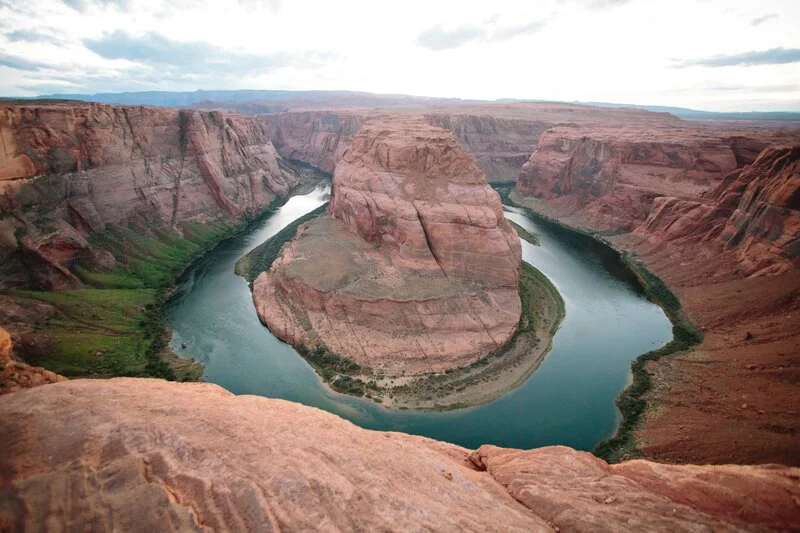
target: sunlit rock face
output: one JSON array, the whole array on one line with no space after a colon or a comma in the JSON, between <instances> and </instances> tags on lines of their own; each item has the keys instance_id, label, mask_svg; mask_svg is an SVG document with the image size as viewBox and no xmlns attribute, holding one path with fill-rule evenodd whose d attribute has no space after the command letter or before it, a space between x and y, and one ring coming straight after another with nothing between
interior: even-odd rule
<instances>
[{"instance_id":1,"label":"sunlit rock face","mask_svg":"<svg viewBox=\"0 0 800 533\"><path fill-rule=\"evenodd\" d=\"M517 284L521 251L518 236L503 218L501 203L471 156L459 146L453 134L408 116L374 119L364 125L335 169L329 214L305 226L269 271L254 282L254 298L259 315L275 334L293 344L326 345L329 349L392 375L425 373L465 365L504 345L517 329L521 309Z\"/></svg>"},{"instance_id":2,"label":"sunlit rock face","mask_svg":"<svg viewBox=\"0 0 800 533\"><path fill-rule=\"evenodd\" d=\"M237 218L258 213L276 197L288 195L298 178L282 164L260 120L221 113L65 102L61 103L0 106L0 212L15 215L0 218L0 287L27 286L52 289L79 284L67 267L78 257L101 269L113 268L113 259L91 248L85 237L112 224L145 224L179 232L183 223Z\"/></svg>"}]
</instances>

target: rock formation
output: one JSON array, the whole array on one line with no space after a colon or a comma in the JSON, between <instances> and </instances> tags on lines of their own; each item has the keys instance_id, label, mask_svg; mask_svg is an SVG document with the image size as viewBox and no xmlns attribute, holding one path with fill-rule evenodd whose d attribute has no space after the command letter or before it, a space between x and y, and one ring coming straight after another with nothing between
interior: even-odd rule
<instances>
[{"instance_id":1,"label":"rock formation","mask_svg":"<svg viewBox=\"0 0 800 533\"><path fill-rule=\"evenodd\" d=\"M800 339L796 316L800 309L799 251L798 156L800 131L751 131L745 135L728 133L729 124L701 124L657 129L628 136L623 128L557 128L546 133L521 174L513 199L570 225L610 232L608 238L617 248L632 251L676 292L688 316L704 334L704 341L689 352L648 364L654 390L646 395L650 409L636 436L643 452L651 457L672 462L777 462L796 465L800 424L796 415L800 390L795 379Z\"/></svg>"},{"instance_id":2,"label":"rock formation","mask_svg":"<svg viewBox=\"0 0 800 533\"><path fill-rule=\"evenodd\" d=\"M0 405L0 445L5 452L0 459L0 526L3 530L238 531L368 530L503 531L668 531L685 530L746 531L798 529L799 469L773 466L671 466L637 460L612 466L588 454L558 446L525 451L485 446L476 451L408 434L367 431L324 411L281 400L233 395L211 384L183 384L120 377L112 380L75 380L6 395Z\"/></svg>"},{"instance_id":3,"label":"rock formation","mask_svg":"<svg viewBox=\"0 0 800 533\"><path fill-rule=\"evenodd\" d=\"M654 197L678 194L696 196L738 166L733 152L722 140L703 136L682 136L678 133L661 130L606 128L559 127L547 131L540 139L539 145L521 170L517 186L518 193L548 200L566 208L581 210L595 228L632 230L647 218Z\"/></svg>"},{"instance_id":4,"label":"rock formation","mask_svg":"<svg viewBox=\"0 0 800 533\"><path fill-rule=\"evenodd\" d=\"M542 132L552 125L535 118L514 119L489 115L453 112L409 112L409 116L417 116L431 125L452 131L462 147L475 157L477 163L489 181L504 181L515 180L523 163L528 159ZM351 145L356 133L363 122L378 115L377 111L367 109L349 110L291 111L260 116L268 128L273 143L283 157L304 162L331 173L345 152Z\"/></svg>"},{"instance_id":5,"label":"rock formation","mask_svg":"<svg viewBox=\"0 0 800 533\"><path fill-rule=\"evenodd\" d=\"M727 250L735 250L740 271L746 276L783 273L800 265L800 151L798 146L783 148L767 148L750 166L733 171L709 194L696 200L668 197L655 198L652 212L638 232L652 240L684 246L719 241Z\"/></svg>"},{"instance_id":6,"label":"rock formation","mask_svg":"<svg viewBox=\"0 0 800 533\"><path fill-rule=\"evenodd\" d=\"M362 127L351 148L336 166L329 214L301 228L296 238L266 273L262 273L254 282L254 299L259 315L275 334L293 344L322 345L339 354L384 371L388 375L411 375L463 366L504 345L516 330L521 310L517 287L521 245L514 231L503 218L499 197L488 185L473 159L459 147L453 134L412 118L394 118L369 121Z\"/></svg>"},{"instance_id":7,"label":"rock formation","mask_svg":"<svg viewBox=\"0 0 800 533\"><path fill-rule=\"evenodd\" d=\"M111 224L145 223L180 232L182 223L239 217L258 213L276 197L286 195L298 178L282 165L264 127L258 119L230 116L217 112L184 111L139 107L119 107L94 104L59 103L33 104L0 106L0 214L0 287L19 286L57 288L78 283L67 267L79 256L101 269L114 267L113 258L91 247L85 237Z\"/></svg>"},{"instance_id":8,"label":"rock formation","mask_svg":"<svg viewBox=\"0 0 800 533\"><path fill-rule=\"evenodd\" d=\"M261 118L275 147L282 156L291 160L298 160L332 174L336 164L348 148L365 117L366 112L360 113L344 111L305 111L262 115Z\"/></svg>"}]
</instances>

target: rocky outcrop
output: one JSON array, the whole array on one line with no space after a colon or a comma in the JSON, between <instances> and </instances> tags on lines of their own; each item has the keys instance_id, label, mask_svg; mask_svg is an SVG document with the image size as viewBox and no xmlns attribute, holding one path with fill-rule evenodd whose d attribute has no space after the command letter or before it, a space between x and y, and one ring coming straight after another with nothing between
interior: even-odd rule
<instances>
[{"instance_id":1,"label":"rocky outcrop","mask_svg":"<svg viewBox=\"0 0 800 533\"><path fill-rule=\"evenodd\" d=\"M118 107L95 104L59 103L0 106L0 215L0 287L25 286L54 289L78 283L67 267L79 258L101 269L114 267L113 258L91 248L85 237L112 224L147 224L180 232L182 223L255 215L278 196L285 196L297 181L297 176L282 165L263 124L256 119L231 116L216 112L184 111L138 107Z\"/></svg>"},{"instance_id":2,"label":"rocky outcrop","mask_svg":"<svg viewBox=\"0 0 800 533\"><path fill-rule=\"evenodd\" d=\"M720 139L700 134L665 129L557 127L543 134L535 151L521 169L517 185L517 192L546 200L566 209L583 212L583 217L594 227L610 230L633 230L647 218L654 198L658 196L697 196L706 191L738 166L732 149Z\"/></svg>"},{"instance_id":3,"label":"rocky outcrop","mask_svg":"<svg viewBox=\"0 0 800 533\"><path fill-rule=\"evenodd\" d=\"M39 367L33 367L21 361L16 360L12 357L13 343L10 335L4 328L0 327L0 395L18 390L66 380L64 377Z\"/></svg>"},{"instance_id":4,"label":"rocky outcrop","mask_svg":"<svg viewBox=\"0 0 800 533\"><path fill-rule=\"evenodd\" d=\"M463 366L504 345L517 328L520 315L518 272L521 252L517 235L504 219L498 196L488 185L473 159L459 147L453 134L412 118L398 117L367 122L353 141L352 148L336 166L329 214L300 229L296 238L266 273L262 273L254 283L254 299L259 315L275 334L293 344L323 345L335 352L391 375L413 375Z\"/></svg>"},{"instance_id":5,"label":"rocky outcrop","mask_svg":"<svg viewBox=\"0 0 800 533\"><path fill-rule=\"evenodd\" d=\"M727 250L735 251L740 272L747 276L782 273L800 267L800 145L794 147L765 149L752 165L733 172L713 191L701 199L691 200L673 197L659 197L655 199L652 211L647 220L637 232L650 240L684 246L718 242Z\"/></svg>"},{"instance_id":6,"label":"rocky outcrop","mask_svg":"<svg viewBox=\"0 0 800 533\"><path fill-rule=\"evenodd\" d=\"M91 530L182 531L424 530L447 531L665 531L688 530L745 531L797 529L800 469L772 466L669 466L638 460L611 466L588 454L559 446L525 451L485 446L474 452L449 444L405 434L364 430L329 413L290 402L253 396L235 396L211 384L182 384L120 377L112 380L74 380L7 395L0 404L0 444L6 452L0 458L0 525L5 529L62 531Z\"/></svg>"}]
</instances>

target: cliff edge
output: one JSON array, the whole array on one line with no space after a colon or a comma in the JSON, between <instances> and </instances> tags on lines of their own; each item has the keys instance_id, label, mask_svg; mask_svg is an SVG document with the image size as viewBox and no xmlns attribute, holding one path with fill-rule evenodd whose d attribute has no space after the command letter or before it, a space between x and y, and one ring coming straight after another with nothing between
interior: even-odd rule
<instances>
[{"instance_id":1,"label":"cliff edge","mask_svg":"<svg viewBox=\"0 0 800 533\"><path fill-rule=\"evenodd\" d=\"M7 451L0 458L0 529L64 531L89 530L168 531L434 530L439 531L665 531L688 530L743 531L790 530L799 528L800 469L774 466L672 466L637 460L611 466L587 453L558 446L525 451L485 446L475 451L421 437L365 430L326 412L290 402L253 396L236 396L211 384L184 384L121 377L113 380L76 380L9 394L0 405L0 446Z\"/></svg>"}]
</instances>

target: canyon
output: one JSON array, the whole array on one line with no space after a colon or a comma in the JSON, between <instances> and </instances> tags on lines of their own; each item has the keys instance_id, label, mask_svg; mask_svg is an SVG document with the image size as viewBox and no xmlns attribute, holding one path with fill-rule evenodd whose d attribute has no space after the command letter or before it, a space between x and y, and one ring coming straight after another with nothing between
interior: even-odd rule
<instances>
[{"instance_id":1,"label":"canyon","mask_svg":"<svg viewBox=\"0 0 800 533\"><path fill-rule=\"evenodd\" d=\"M276 152L260 120L217 112L112 106L66 102L27 103L0 105L0 322L16 340L16 357L66 375L150 375L196 379L203 371L164 349L164 331L159 314L166 286L192 259L288 195L302 179Z\"/></svg>"},{"instance_id":2,"label":"canyon","mask_svg":"<svg viewBox=\"0 0 800 533\"><path fill-rule=\"evenodd\" d=\"M756 132L747 137L708 138L709 126L694 127L704 149L686 144L685 132L636 133L626 142L626 131L555 128L544 136L523 169L511 199L549 217L600 236L617 248L634 255L671 287L683 305L683 311L703 334L703 342L691 350L646 365L654 389L645 395L649 407L635 438L644 454L662 460L689 462L779 462L796 465L798 405L797 371L799 266L797 246L798 192L798 130Z\"/></svg>"},{"instance_id":3,"label":"canyon","mask_svg":"<svg viewBox=\"0 0 800 533\"><path fill-rule=\"evenodd\" d=\"M517 329L521 311L518 291L520 248L518 236L503 217L500 201L471 157L462 150L451 133L410 117L366 121L335 169L329 214L306 224L270 268L255 279L253 286L254 301L261 320L281 339L313 349L318 345L389 377L412 376L466 366L490 352L502 348Z\"/></svg>"},{"instance_id":4,"label":"canyon","mask_svg":"<svg viewBox=\"0 0 800 533\"><path fill-rule=\"evenodd\" d=\"M701 345L647 366L654 384L647 396L649 414L635 437L643 454L663 460L687 462L779 462L797 465L798 407L797 368L798 259L796 146L800 145L800 131L794 123L680 120L669 114L553 103L440 106L424 110L347 110L347 116L414 115L455 132L461 145L477 158L489 181L507 180L507 169L528 154L518 173L513 201L561 223L591 233L636 258L666 282L683 304L683 312L705 337ZM336 125L342 109L303 109L304 120L314 122L315 138L337 138L336 151L307 143L307 130L281 131L285 138L334 164L347 148L350 136ZM280 114L260 115L266 123L285 122L300 111L288 110ZM492 166L498 159L509 164ZM509 138L512 149L502 143Z\"/></svg>"},{"instance_id":5,"label":"canyon","mask_svg":"<svg viewBox=\"0 0 800 533\"><path fill-rule=\"evenodd\" d=\"M250 529L359 528L608 531L690 529L741 530L798 529L798 398L800 279L798 272L800 132L762 124L690 122L662 113L561 104L428 104L422 109L298 109L248 116L206 109L184 110L45 102L0 106L0 360L1 365L0 444L11 452L0 459L0 528ZM146 338L155 356L161 331L159 299L187 262L288 195L302 180L302 164L333 174L329 212L301 225L294 239L252 286L258 315L280 338L312 349L323 346L377 372L378 379L412 377L468 365L508 342L520 326L520 243L488 181L516 181L510 199L558 222L590 233L643 264L667 283L704 337L699 345L645 365L651 383L632 454L648 458L614 464L562 446L523 451L486 445L476 450L400 433L367 431L328 413L286 401L235 395L211 384L181 384L149 379L66 380L51 369L73 376L151 375L151 366L56 367L43 354L71 346L101 361L116 353L104 339L141 338L141 322L159 333ZM87 348L82 340L102 334L104 342ZM52 342L41 337L47 327L56 327ZM81 331L57 330L70 321Z\"/></svg>"}]
</instances>

